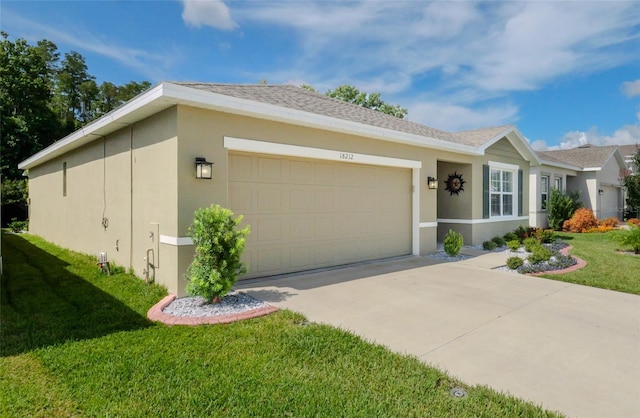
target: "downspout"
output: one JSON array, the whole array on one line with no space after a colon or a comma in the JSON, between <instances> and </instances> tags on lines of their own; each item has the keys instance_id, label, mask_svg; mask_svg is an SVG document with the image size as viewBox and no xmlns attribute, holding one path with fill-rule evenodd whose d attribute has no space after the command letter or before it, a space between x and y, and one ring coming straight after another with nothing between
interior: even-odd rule
<instances>
[{"instance_id":1,"label":"downspout","mask_svg":"<svg viewBox=\"0 0 640 418\"><path fill-rule=\"evenodd\" d=\"M134 160L133 155L133 123L130 126L130 248L130 255L129 268L133 270L133 206L133 200L134 196L133 183L133 164Z\"/></svg>"}]
</instances>

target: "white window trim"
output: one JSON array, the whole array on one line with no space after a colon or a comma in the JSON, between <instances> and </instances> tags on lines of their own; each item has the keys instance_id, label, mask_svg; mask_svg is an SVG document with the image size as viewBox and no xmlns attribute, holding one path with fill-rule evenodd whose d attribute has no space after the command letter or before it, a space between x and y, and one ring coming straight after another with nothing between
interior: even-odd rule
<instances>
[{"instance_id":1,"label":"white window trim","mask_svg":"<svg viewBox=\"0 0 640 418\"><path fill-rule=\"evenodd\" d=\"M555 175L554 178L554 188L558 190L558 191L562 193L563 191L564 185L563 176L557 175ZM560 181L560 187L556 187L558 181Z\"/></svg>"},{"instance_id":2,"label":"white window trim","mask_svg":"<svg viewBox=\"0 0 640 418\"><path fill-rule=\"evenodd\" d=\"M550 186L550 176L546 174L540 176L540 210L544 212L546 212L546 208L542 206L545 200L542 198L543 194L546 194L546 202L548 203L549 198ZM546 179L546 183L547 189L546 191L543 191L544 179Z\"/></svg>"},{"instance_id":3,"label":"white window trim","mask_svg":"<svg viewBox=\"0 0 640 418\"><path fill-rule=\"evenodd\" d=\"M491 184L491 171L494 170L507 171L512 173L513 179L513 191L510 193L513 197L512 204L512 215L491 215L491 196L493 193L489 190L490 201L489 202L489 209L490 219L510 219L517 218L517 214L519 213L518 200L518 191L520 187L518 180L518 172L520 168L518 165L509 164L500 162L488 161L489 169L489 181ZM506 193L500 192L500 196L502 196ZM502 210L502 200L501 198L501 212ZM491 186L489 183L489 189Z\"/></svg>"}]
</instances>

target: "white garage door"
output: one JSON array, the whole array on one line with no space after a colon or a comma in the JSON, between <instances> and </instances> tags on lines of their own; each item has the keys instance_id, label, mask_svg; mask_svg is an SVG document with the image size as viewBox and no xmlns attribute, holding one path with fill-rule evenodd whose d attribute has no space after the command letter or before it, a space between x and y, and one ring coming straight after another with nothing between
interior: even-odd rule
<instances>
[{"instance_id":1,"label":"white garage door","mask_svg":"<svg viewBox=\"0 0 640 418\"><path fill-rule=\"evenodd\" d=\"M248 266L248 272L243 278L259 277L396 256L411 254L411 170L404 169L245 153L229 153L229 207L238 215L243 215L245 223L252 227L246 243L244 259Z\"/></svg>"},{"instance_id":2,"label":"white garage door","mask_svg":"<svg viewBox=\"0 0 640 418\"><path fill-rule=\"evenodd\" d=\"M622 220L621 195L621 189L617 187L606 186L602 186L603 193L600 197L601 206L600 219L606 219L612 217L616 217Z\"/></svg>"}]
</instances>

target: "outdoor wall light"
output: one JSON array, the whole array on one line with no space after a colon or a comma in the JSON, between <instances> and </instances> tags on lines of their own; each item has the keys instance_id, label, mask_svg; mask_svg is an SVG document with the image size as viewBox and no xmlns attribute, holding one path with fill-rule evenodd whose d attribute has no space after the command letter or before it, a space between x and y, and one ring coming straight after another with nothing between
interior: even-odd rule
<instances>
[{"instance_id":1,"label":"outdoor wall light","mask_svg":"<svg viewBox=\"0 0 640 418\"><path fill-rule=\"evenodd\" d=\"M599 195L603 195L604 194L604 190L603 189L599 189L598 192Z\"/></svg>"},{"instance_id":2,"label":"outdoor wall light","mask_svg":"<svg viewBox=\"0 0 640 418\"><path fill-rule=\"evenodd\" d=\"M427 184L428 182L428 188L431 189L437 189L438 181L436 178L432 177L428 177Z\"/></svg>"},{"instance_id":3,"label":"outdoor wall light","mask_svg":"<svg viewBox=\"0 0 640 418\"><path fill-rule=\"evenodd\" d=\"M196 179L212 179L212 169L213 163L207 162L205 158L201 157L195 157Z\"/></svg>"}]
</instances>

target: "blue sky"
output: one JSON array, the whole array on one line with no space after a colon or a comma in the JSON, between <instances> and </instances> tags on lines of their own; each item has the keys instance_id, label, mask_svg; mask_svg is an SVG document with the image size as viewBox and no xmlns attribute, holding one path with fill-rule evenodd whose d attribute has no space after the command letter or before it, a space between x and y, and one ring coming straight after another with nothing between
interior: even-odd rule
<instances>
[{"instance_id":1,"label":"blue sky","mask_svg":"<svg viewBox=\"0 0 640 418\"><path fill-rule=\"evenodd\" d=\"M310 84L321 92L348 83L368 92L380 92L385 101L409 108L408 119L436 128L455 131L514 123L536 149L568 148L588 142L600 145L640 143L640 2L603 1L459 2L387 1L222 1L218 0L148 1L1 1L0 27L14 39L20 37L34 43L41 38L53 41L61 52L80 51L98 82L107 81L121 84L132 80L158 82L164 80L239 83L256 83L265 78L269 84Z\"/></svg>"}]
</instances>

